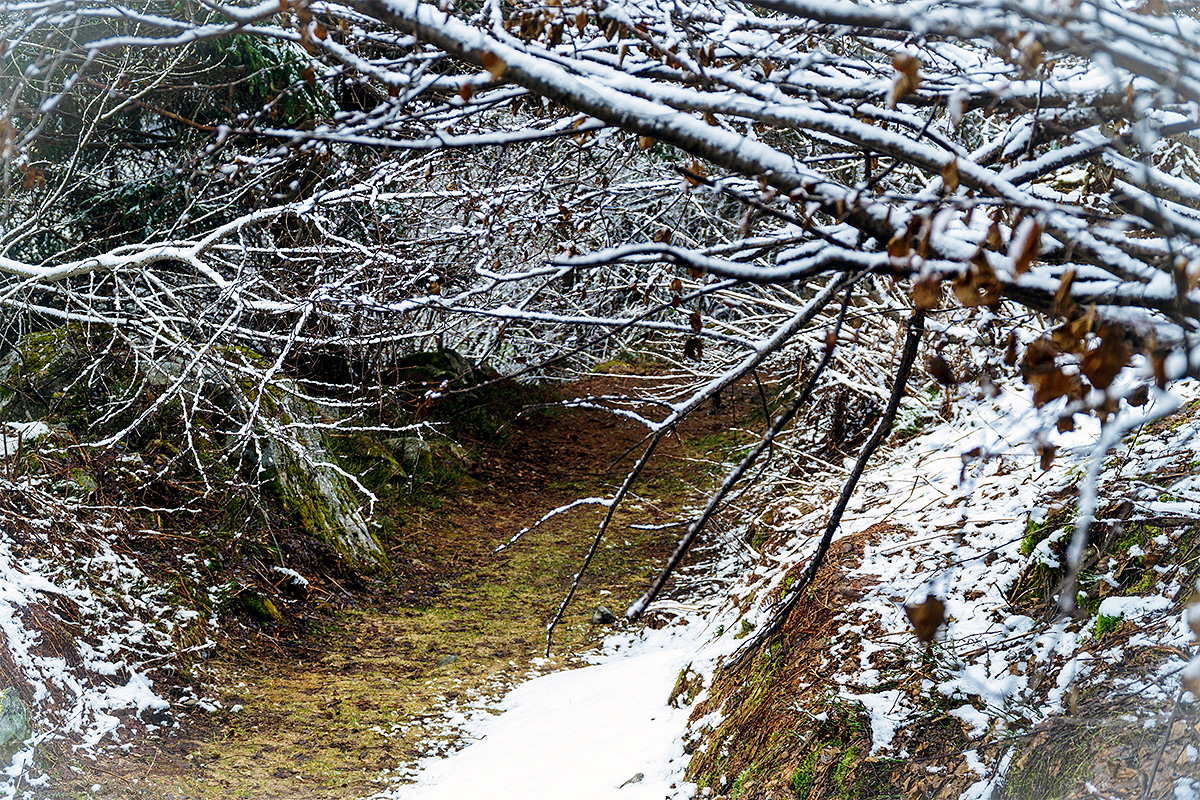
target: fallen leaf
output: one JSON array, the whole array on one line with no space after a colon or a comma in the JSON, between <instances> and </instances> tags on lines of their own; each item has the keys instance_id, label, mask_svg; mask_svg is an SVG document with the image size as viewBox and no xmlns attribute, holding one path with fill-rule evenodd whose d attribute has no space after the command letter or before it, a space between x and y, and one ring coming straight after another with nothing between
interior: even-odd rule
<instances>
[{"instance_id":1,"label":"fallen leaf","mask_svg":"<svg viewBox=\"0 0 1200 800\"><path fill-rule=\"evenodd\" d=\"M945 603L930 593L922 603L913 605L905 605L904 609L908 618L919 641L924 642L932 642L939 628L945 621Z\"/></svg>"},{"instance_id":2,"label":"fallen leaf","mask_svg":"<svg viewBox=\"0 0 1200 800\"><path fill-rule=\"evenodd\" d=\"M941 354L935 353L928 358L928 370L931 376L940 384L944 386L955 386L958 382L951 367Z\"/></svg>"}]
</instances>

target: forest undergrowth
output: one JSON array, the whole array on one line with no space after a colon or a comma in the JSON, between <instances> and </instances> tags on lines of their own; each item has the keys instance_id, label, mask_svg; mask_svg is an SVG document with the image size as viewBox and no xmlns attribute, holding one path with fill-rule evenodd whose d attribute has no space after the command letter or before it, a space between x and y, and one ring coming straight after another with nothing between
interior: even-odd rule
<instances>
[{"instance_id":1,"label":"forest undergrowth","mask_svg":"<svg viewBox=\"0 0 1200 800\"><path fill-rule=\"evenodd\" d=\"M642 433L605 411L557 407L558 397L617 395L651 378L618 361L612 369L552 390L500 389L525 398L491 400L458 409L476 422L456 422L454 447L433 450L429 474L408 482L403 474L389 476L402 489L387 497L377 485L375 515L391 568L374 574L353 571L313 543L296 517L268 497L262 501L271 515L268 528L215 536L204 529L213 519L125 511L109 525L121 541L116 549L160 604L142 614L151 625L170 609L188 622L161 634L152 657L129 665L124 674L137 673L147 701L114 710L112 724L80 750L81 736L60 729L39 744L16 793L37 785L36 797L346 798L367 796L412 777L419 760L456 749L462 723L531 675L573 666L612 629L591 619L599 605L619 611L635 598L670 549L683 510L719 471L742 423L760 411L758 396L740 387L728 393L720 410L700 415L671 442L593 562L556 634L551 658L544 658L545 627L572 581L599 517L592 507L557 516L497 554L499 547L556 505L612 491ZM108 470L47 457L62 486L95 474L98 486L70 514L82 521L103 506L117 515L121 487L107 482ZM50 643L63 640L57 616L33 627ZM55 556L93 544L83 528L75 539L58 541ZM353 449L365 476L373 450L361 442ZM100 640L114 632L93 625ZM30 442L22 458L41 452ZM114 606L129 603L114 593Z\"/></svg>"}]
</instances>

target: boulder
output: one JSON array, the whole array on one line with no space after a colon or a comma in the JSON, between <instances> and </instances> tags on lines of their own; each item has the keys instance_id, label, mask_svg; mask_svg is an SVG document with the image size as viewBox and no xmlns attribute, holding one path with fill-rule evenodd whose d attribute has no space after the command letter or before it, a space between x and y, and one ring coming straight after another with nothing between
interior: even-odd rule
<instances>
[{"instance_id":1,"label":"boulder","mask_svg":"<svg viewBox=\"0 0 1200 800\"><path fill-rule=\"evenodd\" d=\"M0 759L7 761L18 750L31 733L28 707L13 687L0 690Z\"/></svg>"}]
</instances>

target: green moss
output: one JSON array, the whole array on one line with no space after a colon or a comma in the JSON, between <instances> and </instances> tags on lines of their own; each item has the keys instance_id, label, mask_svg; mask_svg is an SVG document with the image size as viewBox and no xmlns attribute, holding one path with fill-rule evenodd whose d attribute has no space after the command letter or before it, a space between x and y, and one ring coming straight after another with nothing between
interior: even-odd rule
<instances>
[{"instance_id":1,"label":"green moss","mask_svg":"<svg viewBox=\"0 0 1200 800\"><path fill-rule=\"evenodd\" d=\"M817 762L821 752L826 745L823 743L819 743L809 751L799 766L792 775L789 781L789 785L801 800L806 799L815 780Z\"/></svg>"},{"instance_id":2,"label":"green moss","mask_svg":"<svg viewBox=\"0 0 1200 800\"><path fill-rule=\"evenodd\" d=\"M237 604L244 610L260 621L272 623L282 622L283 616L271 599L252 589L246 588L239 592L235 597Z\"/></svg>"},{"instance_id":3,"label":"green moss","mask_svg":"<svg viewBox=\"0 0 1200 800\"><path fill-rule=\"evenodd\" d=\"M1123 617L1119 615L1114 616L1101 614L1097 618L1093 630L1093 635L1096 640L1101 640L1120 627L1123 621Z\"/></svg>"},{"instance_id":4,"label":"green moss","mask_svg":"<svg viewBox=\"0 0 1200 800\"><path fill-rule=\"evenodd\" d=\"M858 761L858 748L849 745L845 750L835 766L833 772L833 778L838 797L847 800L852 800L857 797L853 790L857 787L854 778L854 770Z\"/></svg>"},{"instance_id":5,"label":"green moss","mask_svg":"<svg viewBox=\"0 0 1200 800\"><path fill-rule=\"evenodd\" d=\"M1141 546L1149 543L1154 539L1164 533L1164 529L1159 526L1137 523L1128 523L1122 529L1121 535L1116 539L1115 548L1122 551L1127 551L1135 545Z\"/></svg>"}]
</instances>

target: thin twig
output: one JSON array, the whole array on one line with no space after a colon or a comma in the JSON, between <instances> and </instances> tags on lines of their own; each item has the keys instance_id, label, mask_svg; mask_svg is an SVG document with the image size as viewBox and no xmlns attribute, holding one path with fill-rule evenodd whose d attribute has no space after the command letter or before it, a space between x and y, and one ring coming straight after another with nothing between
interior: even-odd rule
<instances>
[{"instance_id":1,"label":"thin twig","mask_svg":"<svg viewBox=\"0 0 1200 800\"><path fill-rule=\"evenodd\" d=\"M1166 727L1166 731L1160 744L1144 790L1143 800L1149 800L1156 775L1168 744L1173 726L1177 717L1184 688L1181 686L1177 692Z\"/></svg>"},{"instance_id":2,"label":"thin twig","mask_svg":"<svg viewBox=\"0 0 1200 800\"><path fill-rule=\"evenodd\" d=\"M917 355L919 343L924 330L924 311L918 308L910 318L906 340L888 404L871 437L864 446L852 471L846 480L837 504L832 512L823 535L804 573L783 598L768 624L734 655L726 668L735 668L756 652L761 645L781 630L792 610L808 588L825 559L829 546L869 459L890 431Z\"/></svg>"},{"instance_id":3,"label":"thin twig","mask_svg":"<svg viewBox=\"0 0 1200 800\"><path fill-rule=\"evenodd\" d=\"M850 292L853 286L865 273L860 273L846 283L846 293L836 322L835 335L826 350L822 361L804 389L791 404L771 425L757 444L729 474L718 491L710 497L702 514L691 524L651 586L626 612L627 620L635 621L661 591L688 551L727 495L753 465L762 453L772 446L777 434L789 424L801 407L806 405L818 378L830 361L836 346L836 332L841 330L849 306Z\"/></svg>"}]
</instances>

